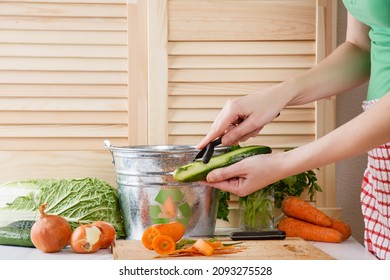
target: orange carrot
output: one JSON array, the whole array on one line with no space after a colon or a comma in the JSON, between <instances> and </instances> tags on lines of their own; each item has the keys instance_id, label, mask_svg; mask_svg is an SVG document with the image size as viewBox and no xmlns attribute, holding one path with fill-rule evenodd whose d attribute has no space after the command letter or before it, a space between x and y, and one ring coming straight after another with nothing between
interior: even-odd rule
<instances>
[{"instance_id":1,"label":"orange carrot","mask_svg":"<svg viewBox=\"0 0 390 280\"><path fill-rule=\"evenodd\" d=\"M182 223L175 221L173 222L172 222L164 224L155 224L154 227L155 227L159 230L160 234L169 236L176 242L178 241L184 236L185 232L185 227Z\"/></svg>"},{"instance_id":2,"label":"orange carrot","mask_svg":"<svg viewBox=\"0 0 390 280\"><path fill-rule=\"evenodd\" d=\"M158 235L153 238L152 245L155 252L161 255L166 255L176 250L176 244L174 240L169 236L159 234L161 235Z\"/></svg>"},{"instance_id":3,"label":"orange carrot","mask_svg":"<svg viewBox=\"0 0 390 280\"><path fill-rule=\"evenodd\" d=\"M297 197L290 196L284 199L282 203L282 210L285 215L308 222L318 225L326 227L330 227L332 224L332 219L323 212L309 203Z\"/></svg>"},{"instance_id":4,"label":"orange carrot","mask_svg":"<svg viewBox=\"0 0 390 280\"><path fill-rule=\"evenodd\" d=\"M352 232L350 227L348 224L341 220L339 220L332 218L332 223L331 228L336 230L340 232L342 235L344 240L348 239L351 235Z\"/></svg>"},{"instance_id":5,"label":"orange carrot","mask_svg":"<svg viewBox=\"0 0 390 280\"><path fill-rule=\"evenodd\" d=\"M202 239L198 239L194 244L193 247L199 251L202 254L206 256L211 256L213 254L214 250L214 249L209 243Z\"/></svg>"},{"instance_id":6,"label":"orange carrot","mask_svg":"<svg viewBox=\"0 0 390 280\"><path fill-rule=\"evenodd\" d=\"M174 241L175 242L179 241L184 235L185 231L185 227L182 223L178 222L174 221L176 222L172 222L164 224L155 224L150 226L144 231L141 239L142 243L145 247L149 249L153 249L152 242L153 242L153 238L158 235L166 235L171 237Z\"/></svg>"},{"instance_id":7,"label":"orange carrot","mask_svg":"<svg viewBox=\"0 0 390 280\"><path fill-rule=\"evenodd\" d=\"M142 236L141 241L145 248L150 249L152 250L153 248L152 242L153 242L154 237L159 235L161 234L159 229L153 226L150 226L144 231Z\"/></svg>"},{"instance_id":8,"label":"orange carrot","mask_svg":"<svg viewBox=\"0 0 390 280\"><path fill-rule=\"evenodd\" d=\"M341 233L336 230L331 228L313 224L308 222L289 217L285 217L279 222L278 229L286 232L286 237L299 237L305 240L314 241L329 242L334 243L338 243L343 241L343 237Z\"/></svg>"}]
</instances>

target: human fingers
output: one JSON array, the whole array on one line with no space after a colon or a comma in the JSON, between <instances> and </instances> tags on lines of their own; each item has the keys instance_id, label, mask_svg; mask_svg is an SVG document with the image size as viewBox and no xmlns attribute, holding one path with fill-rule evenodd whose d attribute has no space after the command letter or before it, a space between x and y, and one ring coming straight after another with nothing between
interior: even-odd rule
<instances>
[{"instance_id":1,"label":"human fingers","mask_svg":"<svg viewBox=\"0 0 390 280\"><path fill-rule=\"evenodd\" d=\"M257 136L257 135L263 127L263 126L257 123L255 119L251 116L244 120L228 131L223 135L222 142L225 145L232 145L235 143L239 142L243 142L247 140L252 137Z\"/></svg>"},{"instance_id":2,"label":"human fingers","mask_svg":"<svg viewBox=\"0 0 390 280\"><path fill-rule=\"evenodd\" d=\"M251 186L246 186L245 181L246 183L248 175L245 167L246 165L245 160L242 161L226 167L216 169L209 173L206 179L208 184L216 188L235 194L239 196L244 196L252 192Z\"/></svg>"},{"instance_id":3,"label":"human fingers","mask_svg":"<svg viewBox=\"0 0 390 280\"><path fill-rule=\"evenodd\" d=\"M204 185L219 189L223 191L238 195L238 190L240 190L240 180L243 180L240 178L232 178L230 179L218 182L215 182L211 183L207 181L202 181L200 182L203 186Z\"/></svg>"},{"instance_id":4,"label":"human fingers","mask_svg":"<svg viewBox=\"0 0 390 280\"><path fill-rule=\"evenodd\" d=\"M230 134L229 133L230 131L226 133L224 133L226 134L222 137L226 139L223 139L222 142L226 145L237 145L241 142L244 142L253 137L256 137L259 133L263 127L261 127L253 131L248 133L244 135L237 139L237 137L233 136L232 138ZM233 141L229 139L234 139Z\"/></svg>"},{"instance_id":5,"label":"human fingers","mask_svg":"<svg viewBox=\"0 0 390 280\"><path fill-rule=\"evenodd\" d=\"M204 148L206 145L218 137L219 137L229 130L230 127L240 119L240 118L236 112L236 111L232 105L232 101L228 101L224 107L219 113L215 119L210 129L210 130L204 138L198 143L197 148L200 149Z\"/></svg>"}]
</instances>

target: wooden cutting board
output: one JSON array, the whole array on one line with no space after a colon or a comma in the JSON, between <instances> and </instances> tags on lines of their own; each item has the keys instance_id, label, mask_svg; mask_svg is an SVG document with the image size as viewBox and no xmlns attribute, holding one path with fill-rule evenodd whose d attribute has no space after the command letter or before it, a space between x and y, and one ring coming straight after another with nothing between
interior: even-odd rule
<instances>
[{"instance_id":1,"label":"wooden cutting board","mask_svg":"<svg viewBox=\"0 0 390 280\"><path fill-rule=\"evenodd\" d=\"M241 244L247 247L244 251L238 253L232 254L214 256L184 257L180 257L180 259L227 259L235 260L238 259L263 260L329 260L334 258L322 251L303 239L297 238L287 238L283 240L245 241ZM149 250L143 247L141 241L137 240L117 240L112 248L113 254L115 260L153 260L157 255L153 250ZM225 243L232 242L229 240L223 240ZM178 258L176 256L171 258L163 258L166 259Z\"/></svg>"}]
</instances>

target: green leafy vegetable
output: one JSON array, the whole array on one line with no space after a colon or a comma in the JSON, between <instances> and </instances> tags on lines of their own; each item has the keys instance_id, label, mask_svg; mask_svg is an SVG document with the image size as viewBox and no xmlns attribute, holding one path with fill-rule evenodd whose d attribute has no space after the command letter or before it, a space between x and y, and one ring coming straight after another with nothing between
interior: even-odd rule
<instances>
[{"instance_id":1,"label":"green leafy vegetable","mask_svg":"<svg viewBox=\"0 0 390 280\"><path fill-rule=\"evenodd\" d=\"M305 172L292 176L286 178L276 182L270 186L274 189L275 201L276 206L280 208L283 199L287 196L300 196L307 188L309 195L311 201L314 197L314 196L317 191L322 192L322 188L318 185L316 175L313 170L308 170L310 171Z\"/></svg>"},{"instance_id":2,"label":"green leafy vegetable","mask_svg":"<svg viewBox=\"0 0 390 280\"><path fill-rule=\"evenodd\" d=\"M230 194L229 192L221 191L220 190L218 207L217 214L217 218L225 221L229 222L228 215L229 213L228 202L230 199Z\"/></svg>"},{"instance_id":3,"label":"green leafy vegetable","mask_svg":"<svg viewBox=\"0 0 390 280\"><path fill-rule=\"evenodd\" d=\"M307 189L311 201L317 191L322 192L322 188L318 185L316 175L313 169L296 175L290 176L267 186L264 188L244 197L240 197L239 201L243 211L241 218L244 220L242 222L250 227L264 226L274 219L275 213L279 211L274 209L280 209L282 201L286 196L299 196ZM220 195L218 209L217 218L225 221L229 221L228 218L229 213L228 202L230 199L230 193L222 191L220 191ZM228 151L239 148L241 146L231 146ZM273 193L271 201L269 198L271 193Z\"/></svg>"},{"instance_id":4,"label":"green leafy vegetable","mask_svg":"<svg viewBox=\"0 0 390 280\"><path fill-rule=\"evenodd\" d=\"M242 209L242 223L247 226L252 228L259 227L264 227L271 223L272 226L273 220L281 211L280 209L283 199L288 196L300 196L307 188L309 195L311 201L317 191L321 192L322 191L321 187L317 184L317 178L315 172L310 170L305 172L285 178L274 183L247 196L239 198ZM272 193L272 199L269 197Z\"/></svg>"},{"instance_id":5,"label":"green leafy vegetable","mask_svg":"<svg viewBox=\"0 0 390 280\"><path fill-rule=\"evenodd\" d=\"M46 214L60 215L69 221L74 229L79 224L86 224L101 220L111 223L116 229L118 238L125 237L124 225L120 211L117 191L109 184L96 178L85 178L81 179L36 179L6 183L0 186L0 226L2 226L18 220L37 220L39 217L39 206L44 203L47 203Z\"/></svg>"}]
</instances>

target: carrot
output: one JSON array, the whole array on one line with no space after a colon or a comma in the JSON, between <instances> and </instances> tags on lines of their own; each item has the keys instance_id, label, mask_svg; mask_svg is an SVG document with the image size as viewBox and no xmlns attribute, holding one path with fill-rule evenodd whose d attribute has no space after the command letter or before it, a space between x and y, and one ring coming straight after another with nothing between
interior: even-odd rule
<instances>
[{"instance_id":1,"label":"carrot","mask_svg":"<svg viewBox=\"0 0 390 280\"><path fill-rule=\"evenodd\" d=\"M153 248L152 242L153 242L154 237L159 235L161 234L159 229L153 226L150 226L144 231L142 236L141 241L145 248L152 250Z\"/></svg>"},{"instance_id":2,"label":"carrot","mask_svg":"<svg viewBox=\"0 0 390 280\"><path fill-rule=\"evenodd\" d=\"M332 224L332 219L323 212L309 203L297 197L290 196L285 198L282 203L282 210L285 215L318 225L326 227L330 227Z\"/></svg>"},{"instance_id":3,"label":"carrot","mask_svg":"<svg viewBox=\"0 0 390 280\"><path fill-rule=\"evenodd\" d=\"M284 217L278 225L278 229L286 232L286 237L299 237L305 240L314 241L329 242L334 243L338 243L343 241L343 237L341 233L336 230L331 228L313 224L300 220L290 217Z\"/></svg>"},{"instance_id":4,"label":"carrot","mask_svg":"<svg viewBox=\"0 0 390 280\"><path fill-rule=\"evenodd\" d=\"M352 232L350 227L348 224L341 220L339 220L332 218L332 223L331 228L336 230L340 232L342 235L344 240L348 239L351 235Z\"/></svg>"},{"instance_id":5,"label":"carrot","mask_svg":"<svg viewBox=\"0 0 390 280\"><path fill-rule=\"evenodd\" d=\"M159 234L161 235L158 235L153 238L152 245L155 252L161 255L166 255L176 250L176 244L174 240L169 236Z\"/></svg>"},{"instance_id":6,"label":"carrot","mask_svg":"<svg viewBox=\"0 0 390 280\"><path fill-rule=\"evenodd\" d=\"M164 224L155 224L154 227L158 229L160 233L160 234L169 236L176 242L178 241L184 236L185 232L185 227L182 223L175 221L173 222L172 222Z\"/></svg>"},{"instance_id":7,"label":"carrot","mask_svg":"<svg viewBox=\"0 0 390 280\"><path fill-rule=\"evenodd\" d=\"M214 250L213 245L212 247L209 243L202 239L198 239L194 244L193 247L199 251L202 254L206 256L211 256L213 254Z\"/></svg>"},{"instance_id":8,"label":"carrot","mask_svg":"<svg viewBox=\"0 0 390 280\"><path fill-rule=\"evenodd\" d=\"M185 227L182 223L178 222L174 221L176 222L172 222L164 224L155 224L148 227L143 233L141 240L144 247L149 249L153 249L153 244L152 246L153 239L155 236L160 235L166 235L171 237L174 241L175 242L179 241L184 235L185 231Z\"/></svg>"}]
</instances>

